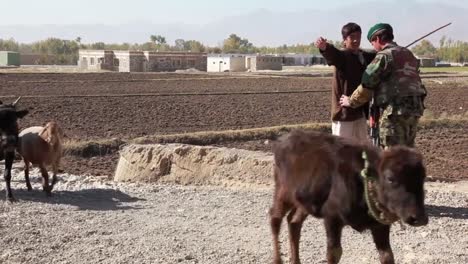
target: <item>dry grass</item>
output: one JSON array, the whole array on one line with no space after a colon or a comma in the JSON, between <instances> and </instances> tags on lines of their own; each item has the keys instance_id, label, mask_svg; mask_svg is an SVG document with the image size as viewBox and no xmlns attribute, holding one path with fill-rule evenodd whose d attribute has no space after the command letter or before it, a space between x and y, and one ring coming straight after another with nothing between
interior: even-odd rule
<instances>
[{"instance_id":1,"label":"dry grass","mask_svg":"<svg viewBox=\"0 0 468 264\"><path fill-rule=\"evenodd\" d=\"M0 68L0 73L70 73L91 72L96 72L98 71L84 70L75 65L22 65L19 67L4 67ZM99 71L102 72L107 72L105 71Z\"/></svg>"},{"instance_id":2,"label":"dry grass","mask_svg":"<svg viewBox=\"0 0 468 264\"><path fill-rule=\"evenodd\" d=\"M71 155L83 157L91 157L112 154L119 150L125 144L146 144L169 143L178 143L198 145L208 145L231 142L240 141L265 140L266 139L273 140L282 135L296 129L304 129L331 133L331 126L327 123L307 123L303 124L289 125L269 127L238 130L214 131L161 135L157 135L141 137L126 141L119 139L109 139L86 141L82 141L70 140L65 142L64 147L65 155ZM468 126L468 112L464 115L447 117L434 119L426 117L420 120L420 129L433 129L442 127L449 128L458 128Z\"/></svg>"},{"instance_id":3,"label":"dry grass","mask_svg":"<svg viewBox=\"0 0 468 264\"><path fill-rule=\"evenodd\" d=\"M468 119L466 118L464 119L434 119L430 120L430 119L421 120L419 124L419 129L425 129L446 128L454 128L467 127L468 125Z\"/></svg>"},{"instance_id":4,"label":"dry grass","mask_svg":"<svg viewBox=\"0 0 468 264\"><path fill-rule=\"evenodd\" d=\"M168 143L178 143L198 145L207 145L226 142L255 140L262 139L273 139L294 129L309 129L319 131L330 132L330 124L314 123L308 124L289 125L270 127L239 130L213 131L209 131L189 133L162 135L147 136L125 141L118 139L108 139L85 141L69 140L64 143L64 151L65 155L71 155L85 157L99 156L113 153L119 150L123 144L145 144Z\"/></svg>"},{"instance_id":5,"label":"dry grass","mask_svg":"<svg viewBox=\"0 0 468 264\"><path fill-rule=\"evenodd\" d=\"M468 111L463 114L457 115L448 115L445 111L437 117L430 111L426 110L423 116L420 121L420 129L429 129L437 127L446 127L450 128L464 126L468 125Z\"/></svg>"},{"instance_id":6,"label":"dry grass","mask_svg":"<svg viewBox=\"0 0 468 264\"><path fill-rule=\"evenodd\" d=\"M182 143L202 145L208 145L217 143L237 141L244 141L262 139L273 139L294 129L308 129L320 131L330 131L330 125L322 123L309 123L305 124L289 125L260 128L237 130L215 131L209 131L190 133L148 136L134 139L132 143L144 144L157 143Z\"/></svg>"},{"instance_id":7,"label":"dry grass","mask_svg":"<svg viewBox=\"0 0 468 264\"><path fill-rule=\"evenodd\" d=\"M120 149L120 148L125 142L119 139L114 138L112 139L107 139L86 141L68 140L64 142L64 155L70 155L83 157L88 158L86 157L100 156L109 154L114 153Z\"/></svg>"},{"instance_id":8,"label":"dry grass","mask_svg":"<svg viewBox=\"0 0 468 264\"><path fill-rule=\"evenodd\" d=\"M468 72L468 67L466 66L454 66L450 67L421 67L420 69L422 73L464 73Z\"/></svg>"}]
</instances>

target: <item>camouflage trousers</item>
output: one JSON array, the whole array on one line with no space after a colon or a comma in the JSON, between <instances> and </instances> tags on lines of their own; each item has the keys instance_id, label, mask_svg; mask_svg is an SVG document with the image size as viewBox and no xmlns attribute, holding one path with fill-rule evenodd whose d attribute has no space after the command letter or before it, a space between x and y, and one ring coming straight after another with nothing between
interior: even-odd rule
<instances>
[{"instance_id":1,"label":"camouflage trousers","mask_svg":"<svg viewBox=\"0 0 468 264\"><path fill-rule=\"evenodd\" d=\"M404 145L410 147L414 147L417 128L418 123L420 116L406 115L384 115L380 121L380 143L382 147L387 148L391 146L398 145Z\"/></svg>"}]
</instances>

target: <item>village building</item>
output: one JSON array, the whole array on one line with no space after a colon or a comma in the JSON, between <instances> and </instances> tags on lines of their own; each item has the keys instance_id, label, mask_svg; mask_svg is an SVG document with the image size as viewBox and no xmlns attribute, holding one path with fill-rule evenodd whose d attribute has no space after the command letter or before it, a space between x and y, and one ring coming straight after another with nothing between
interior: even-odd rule
<instances>
[{"instance_id":1,"label":"village building","mask_svg":"<svg viewBox=\"0 0 468 264\"><path fill-rule=\"evenodd\" d=\"M0 66L20 66L20 55L18 52L12 51L0 51Z\"/></svg>"},{"instance_id":2,"label":"village building","mask_svg":"<svg viewBox=\"0 0 468 264\"><path fill-rule=\"evenodd\" d=\"M122 51L100 50L79 50L78 66L82 69L87 70L104 70L124 72L154 72L171 71L191 69L196 69L202 71L206 71L206 53L184 52L162 52L140 51Z\"/></svg>"},{"instance_id":3,"label":"village building","mask_svg":"<svg viewBox=\"0 0 468 264\"><path fill-rule=\"evenodd\" d=\"M434 58L424 57L417 57L417 58L419 62L420 67L434 67L436 66L436 62Z\"/></svg>"},{"instance_id":4,"label":"village building","mask_svg":"<svg viewBox=\"0 0 468 264\"><path fill-rule=\"evenodd\" d=\"M245 64L245 56L238 54L210 54L207 59L207 72L242 72L246 71Z\"/></svg>"},{"instance_id":5,"label":"village building","mask_svg":"<svg viewBox=\"0 0 468 264\"><path fill-rule=\"evenodd\" d=\"M254 71L267 70L282 70L283 61L283 57L279 56L271 55L247 55L245 58L245 68L249 71L256 72Z\"/></svg>"},{"instance_id":6,"label":"village building","mask_svg":"<svg viewBox=\"0 0 468 264\"><path fill-rule=\"evenodd\" d=\"M327 63L322 55L304 54L285 54L283 57L283 64L287 66L300 66L319 65L323 65Z\"/></svg>"}]
</instances>

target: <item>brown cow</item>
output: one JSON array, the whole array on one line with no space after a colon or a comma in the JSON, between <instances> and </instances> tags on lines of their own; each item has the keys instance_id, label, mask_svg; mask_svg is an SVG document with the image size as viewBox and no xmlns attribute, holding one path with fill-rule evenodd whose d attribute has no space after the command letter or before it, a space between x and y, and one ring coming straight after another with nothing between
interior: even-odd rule
<instances>
[{"instance_id":1,"label":"brown cow","mask_svg":"<svg viewBox=\"0 0 468 264\"><path fill-rule=\"evenodd\" d=\"M43 189L49 196L57 180L57 174L62 154L62 148L63 132L56 122L53 121L48 123L43 127L39 126L27 128L20 132L19 137L18 151L23 158L25 165L25 179L28 190L32 190L29 178L29 163L39 167L43 178ZM52 182L49 186L49 176L47 170L47 165L51 165L53 172Z\"/></svg>"},{"instance_id":2,"label":"brown cow","mask_svg":"<svg viewBox=\"0 0 468 264\"><path fill-rule=\"evenodd\" d=\"M370 229L380 256L381 263L395 263L389 239L391 223L399 219L412 226L426 225L428 220L424 204L424 191L425 169L421 155L412 149L400 146L383 151L370 145L361 145L354 141L327 134L297 130L282 137L274 144L275 165L274 170L275 185L273 205L270 210L270 217L274 247L274 263L282 263L278 238L282 219L289 212L287 217L289 233L291 263L300 263L299 252L299 242L302 225L308 214L324 219L327 238L327 263L338 263L342 255L341 233L344 226L348 225L360 232L366 229Z\"/></svg>"}]
</instances>

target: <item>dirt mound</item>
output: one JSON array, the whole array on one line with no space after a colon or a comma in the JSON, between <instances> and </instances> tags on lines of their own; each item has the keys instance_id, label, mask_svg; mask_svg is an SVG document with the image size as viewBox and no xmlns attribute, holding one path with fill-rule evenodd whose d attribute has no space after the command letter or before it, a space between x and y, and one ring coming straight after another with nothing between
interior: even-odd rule
<instances>
[{"instance_id":1,"label":"dirt mound","mask_svg":"<svg viewBox=\"0 0 468 264\"><path fill-rule=\"evenodd\" d=\"M198 146L179 144L172 144L162 145L158 144L148 145L143 145L134 144L124 147L120 153L120 158L116 170L114 180L119 181L138 181L172 183L182 184L236 186L261 185L269 185L273 182L271 180L272 162L272 155L263 152L259 152L237 149L221 148L209 146Z\"/></svg>"}]
</instances>

